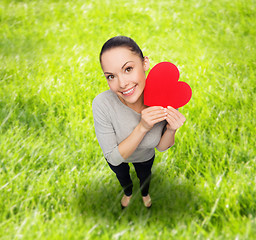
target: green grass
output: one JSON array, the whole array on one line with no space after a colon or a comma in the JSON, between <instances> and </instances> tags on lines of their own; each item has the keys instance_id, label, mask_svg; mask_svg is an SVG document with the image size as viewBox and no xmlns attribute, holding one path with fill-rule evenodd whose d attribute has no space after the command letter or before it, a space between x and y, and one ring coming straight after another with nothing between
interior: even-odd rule
<instances>
[{"instance_id":1,"label":"green grass","mask_svg":"<svg viewBox=\"0 0 256 240\"><path fill-rule=\"evenodd\" d=\"M153 0L109 1L49 1L2 1L0 6L0 239L254 239L256 235L256 178L255 127L256 29L256 0L188 1ZM134 197L131 206L125 211L120 211L121 188L105 161L94 132L91 104L94 97L108 88L100 68L98 57L101 46L108 38L120 34L132 37L149 57L152 67L158 62L169 61L177 65L181 73L180 80L186 81L192 87L193 95L190 103L180 110L187 118L186 124L177 132L175 146L166 152L156 154L150 191L153 202L152 210L144 209L139 190L139 185L133 167L131 174L134 181Z\"/></svg>"}]
</instances>

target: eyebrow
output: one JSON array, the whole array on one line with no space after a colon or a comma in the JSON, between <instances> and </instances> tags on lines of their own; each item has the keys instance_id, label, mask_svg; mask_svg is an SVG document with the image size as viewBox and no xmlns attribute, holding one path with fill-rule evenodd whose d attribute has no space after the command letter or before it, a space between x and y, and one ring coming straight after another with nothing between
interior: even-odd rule
<instances>
[{"instance_id":1,"label":"eyebrow","mask_svg":"<svg viewBox=\"0 0 256 240\"><path fill-rule=\"evenodd\" d=\"M134 62L133 61L129 61L127 62L123 65L121 69L123 69L126 64L130 62Z\"/></svg>"},{"instance_id":2,"label":"eyebrow","mask_svg":"<svg viewBox=\"0 0 256 240\"><path fill-rule=\"evenodd\" d=\"M127 63L132 62L134 61L128 61L120 68L123 69ZM113 74L110 72L104 72L104 74Z\"/></svg>"}]
</instances>

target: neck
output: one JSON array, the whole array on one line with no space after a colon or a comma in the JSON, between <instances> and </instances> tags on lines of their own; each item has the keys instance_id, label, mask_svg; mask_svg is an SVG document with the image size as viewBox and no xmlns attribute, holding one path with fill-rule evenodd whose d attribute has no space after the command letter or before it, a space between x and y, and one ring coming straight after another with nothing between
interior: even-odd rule
<instances>
[{"instance_id":1,"label":"neck","mask_svg":"<svg viewBox=\"0 0 256 240\"><path fill-rule=\"evenodd\" d=\"M126 102L122 99L120 99L124 104L135 111L139 113L141 113L141 111L145 108L144 101L144 94L142 93L138 100L136 100L138 101L132 104L130 104Z\"/></svg>"}]
</instances>

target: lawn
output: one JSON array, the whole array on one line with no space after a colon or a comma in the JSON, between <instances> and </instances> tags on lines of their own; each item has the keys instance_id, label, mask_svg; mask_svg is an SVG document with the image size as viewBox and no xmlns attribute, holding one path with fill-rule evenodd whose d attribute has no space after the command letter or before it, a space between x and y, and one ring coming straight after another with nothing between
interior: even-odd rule
<instances>
[{"instance_id":1,"label":"lawn","mask_svg":"<svg viewBox=\"0 0 256 240\"><path fill-rule=\"evenodd\" d=\"M64 1L56 0L26 1L0 0L0 239L172 239L256 239L256 147L255 135L256 99L255 95L256 63L256 0L250 0L194 0L188 1L158 0L129 0ZM109 88L99 65L99 53L102 45L107 39L117 35L125 35L133 38L149 58L152 66L163 61L170 61L180 69L180 80L186 82L191 86L193 93L191 101L179 111L188 119L183 127L177 131L175 145L166 152L156 154L150 191L153 204L151 211L144 208L140 194L139 184L133 167L130 172L134 181L134 197L130 206L123 212L120 207L122 191L117 180L107 164L95 136L91 105L95 96Z\"/></svg>"}]
</instances>

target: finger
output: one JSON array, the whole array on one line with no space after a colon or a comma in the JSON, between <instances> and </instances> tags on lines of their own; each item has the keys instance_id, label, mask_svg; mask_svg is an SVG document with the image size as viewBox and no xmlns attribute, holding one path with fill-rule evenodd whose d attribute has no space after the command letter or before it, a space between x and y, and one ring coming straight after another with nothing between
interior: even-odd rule
<instances>
[{"instance_id":1,"label":"finger","mask_svg":"<svg viewBox=\"0 0 256 240\"><path fill-rule=\"evenodd\" d=\"M152 116L157 114L166 112L167 110L167 109L157 106L159 107L151 107L143 110L142 113L143 116Z\"/></svg>"},{"instance_id":2,"label":"finger","mask_svg":"<svg viewBox=\"0 0 256 240\"><path fill-rule=\"evenodd\" d=\"M177 113L183 122L186 120L186 119L182 113L180 113L177 109Z\"/></svg>"},{"instance_id":3,"label":"finger","mask_svg":"<svg viewBox=\"0 0 256 240\"><path fill-rule=\"evenodd\" d=\"M173 123L174 124L180 127L181 125L182 127L183 123L180 119L173 118L175 117L173 116L169 114L168 113L167 118L170 119Z\"/></svg>"},{"instance_id":4,"label":"finger","mask_svg":"<svg viewBox=\"0 0 256 240\"><path fill-rule=\"evenodd\" d=\"M167 117L167 112L163 112L156 114L148 116L147 115L148 119L153 120L160 118Z\"/></svg>"},{"instance_id":5,"label":"finger","mask_svg":"<svg viewBox=\"0 0 256 240\"><path fill-rule=\"evenodd\" d=\"M168 122L170 128L174 130L177 130L180 126L176 124L171 120L170 121L167 117L166 121Z\"/></svg>"},{"instance_id":6,"label":"finger","mask_svg":"<svg viewBox=\"0 0 256 240\"><path fill-rule=\"evenodd\" d=\"M182 121L184 122L186 119L184 115L178 111L177 112L177 113Z\"/></svg>"},{"instance_id":7,"label":"finger","mask_svg":"<svg viewBox=\"0 0 256 240\"><path fill-rule=\"evenodd\" d=\"M168 106L167 109L174 113L184 122L186 119L183 114L182 114L177 110L170 106Z\"/></svg>"},{"instance_id":8,"label":"finger","mask_svg":"<svg viewBox=\"0 0 256 240\"><path fill-rule=\"evenodd\" d=\"M163 121L167 119L166 115L165 117L159 118L152 121L154 125L155 124L159 122Z\"/></svg>"},{"instance_id":9,"label":"finger","mask_svg":"<svg viewBox=\"0 0 256 240\"><path fill-rule=\"evenodd\" d=\"M154 110L145 114L149 115L147 116L153 116L161 114L166 114L167 116L167 110L163 108L163 109L158 110Z\"/></svg>"},{"instance_id":10,"label":"finger","mask_svg":"<svg viewBox=\"0 0 256 240\"><path fill-rule=\"evenodd\" d=\"M177 127L176 125L171 119L167 118L166 120L169 125L170 128L174 130L178 129L178 125Z\"/></svg>"},{"instance_id":11,"label":"finger","mask_svg":"<svg viewBox=\"0 0 256 240\"><path fill-rule=\"evenodd\" d=\"M177 110L170 106L168 106L167 109L174 113L178 116L180 117L182 114Z\"/></svg>"},{"instance_id":12,"label":"finger","mask_svg":"<svg viewBox=\"0 0 256 240\"><path fill-rule=\"evenodd\" d=\"M154 107L149 107L143 110L143 112L147 113L150 112L157 110L165 109L163 107L159 106L152 106Z\"/></svg>"},{"instance_id":13,"label":"finger","mask_svg":"<svg viewBox=\"0 0 256 240\"><path fill-rule=\"evenodd\" d=\"M182 121L176 113L170 110L167 110L168 115L169 115L174 119L177 121L181 121L182 123Z\"/></svg>"}]
</instances>

